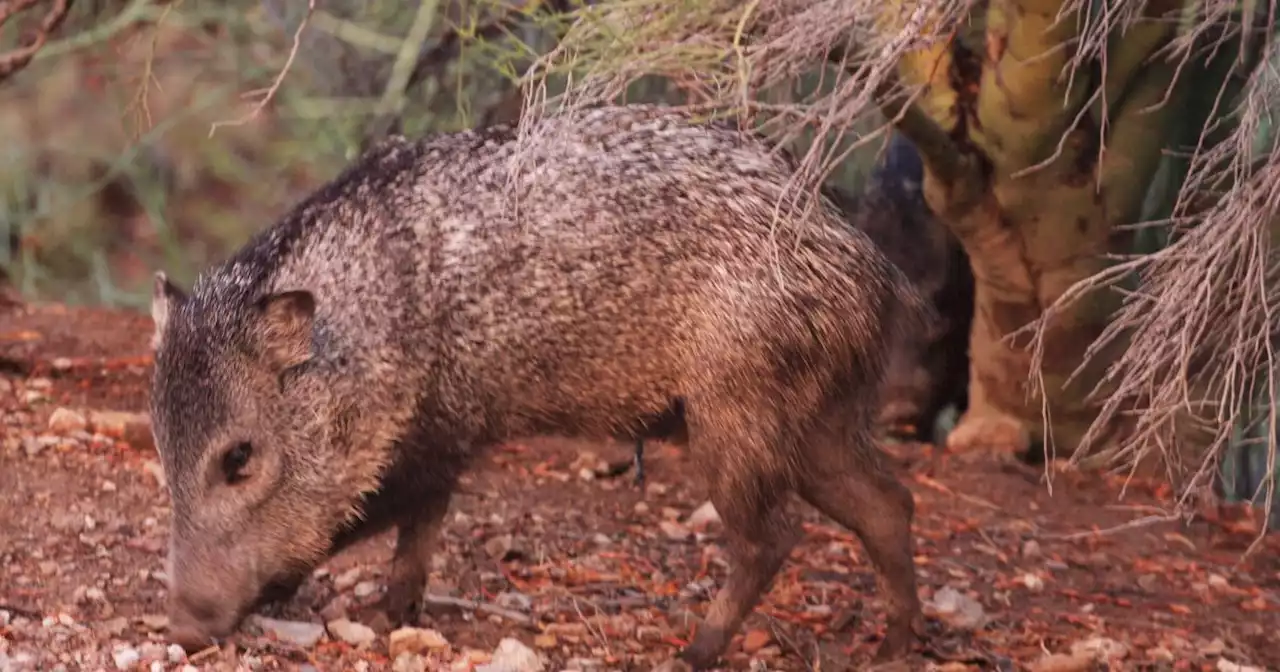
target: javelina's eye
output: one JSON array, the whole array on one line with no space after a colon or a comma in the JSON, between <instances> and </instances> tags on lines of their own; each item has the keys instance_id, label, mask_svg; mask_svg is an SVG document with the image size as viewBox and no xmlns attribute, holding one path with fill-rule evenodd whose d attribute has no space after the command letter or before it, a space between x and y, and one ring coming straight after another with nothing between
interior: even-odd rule
<instances>
[{"instance_id":1,"label":"javelina's eye","mask_svg":"<svg viewBox=\"0 0 1280 672\"><path fill-rule=\"evenodd\" d=\"M253 453L253 446L247 442L239 442L230 447L223 455L221 465L227 484L234 485L248 478L246 469Z\"/></svg>"}]
</instances>

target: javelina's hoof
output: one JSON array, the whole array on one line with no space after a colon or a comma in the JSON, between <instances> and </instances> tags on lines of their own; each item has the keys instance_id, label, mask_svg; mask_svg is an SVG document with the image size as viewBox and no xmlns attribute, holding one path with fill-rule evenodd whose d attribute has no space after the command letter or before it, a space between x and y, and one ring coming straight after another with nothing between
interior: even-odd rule
<instances>
[{"instance_id":1,"label":"javelina's hoof","mask_svg":"<svg viewBox=\"0 0 1280 672\"><path fill-rule=\"evenodd\" d=\"M693 672L694 668L688 663L679 659L671 659L654 668L651 672Z\"/></svg>"},{"instance_id":2,"label":"javelina's hoof","mask_svg":"<svg viewBox=\"0 0 1280 672\"><path fill-rule=\"evenodd\" d=\"M172 624L169 629L167 636L168 641L181 647L188 654L195 653L215 644L214 640L197 627L183 624Z\"/></svg>"},{"instance_id":3,"label":"javelina's hoof","mask_svg":"<svg viewBox=\"0 0 1280 672\"><path fill-rule=\"evenodd\" d=\"M887 629L885 639L881 644L874 658L874 662L878 664L906 659L913 651L915 645L919 643L924 632L923 619L917 618L899 622L890 622Z\"/></svg>"},{"instance_id":4,"label":"javelina's hoof","mask_svg":"<svg viewBox=\"0 0 1280 672\"><path fill-rule=\"evenodd\" d=\"M421 608L421 596L415 597L415 591L392 583L376 606L379 611L383 613L388 624L393 628L403 626L416 626Z\"/></svg>"}]
</instances>

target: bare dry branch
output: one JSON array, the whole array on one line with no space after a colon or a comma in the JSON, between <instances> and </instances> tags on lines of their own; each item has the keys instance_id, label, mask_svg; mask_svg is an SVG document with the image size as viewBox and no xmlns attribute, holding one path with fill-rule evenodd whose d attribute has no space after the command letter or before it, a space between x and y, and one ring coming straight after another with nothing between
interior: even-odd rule
<instances>
[{"instance_id":1,"label":"bare dry branch","mask_svg":"<svg viewBox=\"0 0 1280 672\"><path fill-rule=\"evenodd\" d=\"M0 83L27 66L35 55L46 43L51 35L60 27L67 17L74 0L52 0L49 7L38 24L24 34L18 47L0 54ZM5 0L0 3L0 27L17 15L40 4L42 0Z\"/></svg>"},{"instance_id":2,"label":"bare dry branch","mask_svg":"<svg viewBox=\"0 0 1280 672\"><path fill-rule=\"evenodd\" d=\"M290 70L299 52L303 32L307 27L310 19L316 8L316 0L308 0L307 11L294 32L291 48L285 63L268 89L266 89L258 103L246 114L236 119L227 121L216 121L210 126L209 137L213 137L219 127L242 125L251 121L260 114L276 95L285 77Z\"/></svg>"}]
</instances>

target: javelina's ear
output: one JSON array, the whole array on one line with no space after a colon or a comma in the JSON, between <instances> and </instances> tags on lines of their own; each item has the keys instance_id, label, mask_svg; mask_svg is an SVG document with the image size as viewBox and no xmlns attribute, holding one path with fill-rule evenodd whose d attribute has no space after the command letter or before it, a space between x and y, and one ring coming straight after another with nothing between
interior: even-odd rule
<instances>
[{"instance_id":1,"label":"javelina's ear","mask_svg":"<svg viewBox=\"0 0 1280 672\"><path fill-rule=\"evenodd\" d=\"M293 290L270 295L259 300L258 307L261 312L259 330L259 343L264 356L273 368L280 371L308 361L312 355L312 329L316 305L313 294L304 290Z\"/></svg>"},{"instance_id":2,"label":"javelina's ear","mask_svg":"<svg viewBox=\"0 0 1280 672\"><path fill-rule=\"evenodd\" d=\"M151 346L154 350L159 346L171 314L186 298L185 294L168 280L166 274L162 271L157 271L153 278L153 289L151 307L151 313L155 327L151 341Z\"/></svg>"}]
</instances>

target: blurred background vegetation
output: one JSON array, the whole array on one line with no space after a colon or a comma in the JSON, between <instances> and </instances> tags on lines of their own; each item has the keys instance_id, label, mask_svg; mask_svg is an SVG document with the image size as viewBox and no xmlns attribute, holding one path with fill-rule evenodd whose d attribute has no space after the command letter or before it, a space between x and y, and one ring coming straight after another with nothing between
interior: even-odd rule
<instances>
[{"instance_id":1,"label":"blurred background vegetation","mask_svg":"<svg viewBox=\"0 0 1280 672\"><path fill-rule=\"evenodd\" d=\"M488 0L410 3L330 0L310 9L305 0L80 0L28 66L0 84L0 271L26 300L145 309L152 271L163 268L181 284L189 284L200 270L229 253L317 185L335 175L362 147L391 131L414 135L516 120L521 99L513 81L536 53L554 44L569 5L531 3L515 5ZM856 150L832 181L855 189L875 159L878 142ZM630 87L628 100L680 101L683 94L665 81L645 80ZM0 28L0 53L15 47L38 16L18 17ZM298 52L268 104L254 111L288 61L295 33L305 17ZM817 71L797 84L803 90L823 87ZM405 45L411 67L396 73L397 58ZM883 121L871 111L865 128L876 129Z\"/></svg>"}]
</instances>

